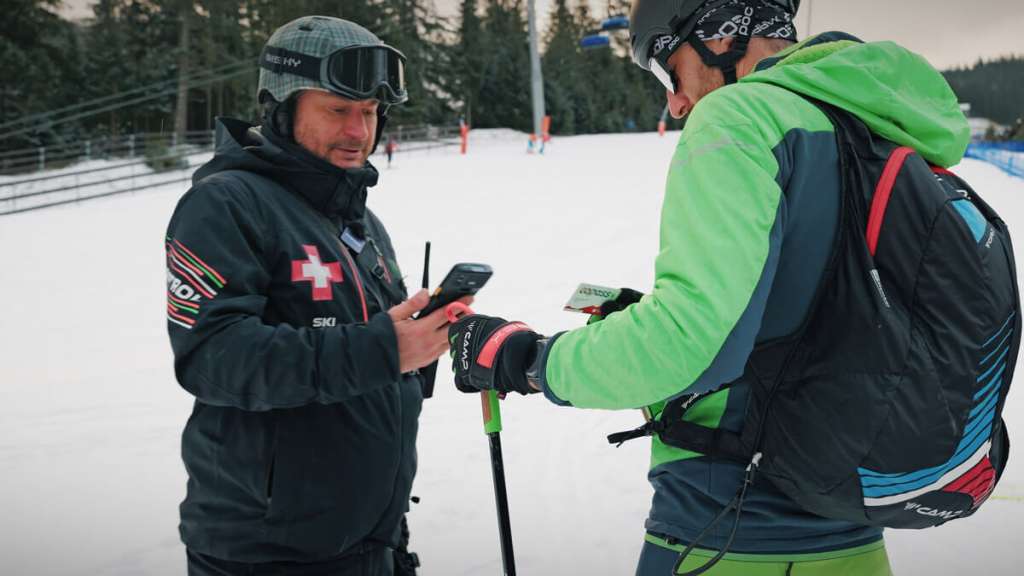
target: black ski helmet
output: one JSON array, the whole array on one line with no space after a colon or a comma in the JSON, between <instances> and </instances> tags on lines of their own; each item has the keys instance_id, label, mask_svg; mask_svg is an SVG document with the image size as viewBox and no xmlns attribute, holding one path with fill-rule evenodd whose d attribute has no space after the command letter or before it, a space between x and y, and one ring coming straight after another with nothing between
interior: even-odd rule
<instances>
[{"instance_id":1,"label":"black ski helmet","mask_svg":"<svg viewBox=\"0 0 1024 576\"><path fill-rule=\"evenodd\" d=\"M651 61L654 56L667 50L670 55L684 41L692 44L706 65L723 69L727 83L735 82L735 64L745 53L749 37L739 37L733 48L724 54L715 55L701 42L695 42L691 37L699 16L711 9L733 0L633 0L629 22L630 39L633 62L643 69L652 72ZM802 0L752 0L774 4L791 15L795 15Z\"/></svg>"}]
</instances>

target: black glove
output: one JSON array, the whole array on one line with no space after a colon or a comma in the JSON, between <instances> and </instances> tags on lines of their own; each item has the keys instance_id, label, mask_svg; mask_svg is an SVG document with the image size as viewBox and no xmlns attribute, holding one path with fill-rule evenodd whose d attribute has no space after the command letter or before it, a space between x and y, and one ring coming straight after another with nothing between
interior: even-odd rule
<instances>
[{"instance_id":1,"label":"black glove","mask_svg":"<svg viewBox=\"0 0 1024 576\"><path fill-rule=\"evenodd\" d=\"M624 310L628 306L640 301L644 294L635 290L628 288L622 288L619 294L614 300L610 300L602 303L599 314L593 314L588 321L589 324L602 320L610 314Z\"/></svg>"},{"instance_id":2,"label":"black glove","mask_svg":"<svg viewBox=\"0 0 1024 576\"><path fill-rule=\"evenodd\" d=\"M536 356L536 343L541 337L522 322L509 322L501 318L482 315L471 315L462 318L449 327L449 340L456 386L460 391L470 393L485 390L495 390L501 393L513 391L523 394L539 392L529 384L525 373Z\"/></svg>"}]
</instances>

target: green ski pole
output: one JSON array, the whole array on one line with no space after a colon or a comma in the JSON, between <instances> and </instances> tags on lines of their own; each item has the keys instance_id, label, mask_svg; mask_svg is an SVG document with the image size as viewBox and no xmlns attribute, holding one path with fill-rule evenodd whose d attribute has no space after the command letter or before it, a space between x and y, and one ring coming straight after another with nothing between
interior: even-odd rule
<instances>
[{"instance_id":1,"label":"green ski pole","mask_svg":"<svg viewBox=\"0 0 1024 576\"><path fill-rule=\"evenodd\" d=\"M500 436L502 428L501 414L498 394L493 390L481 392L484 431L489 440L492 476L498 519L503 572L505 576L516 576L505 476ZM470 308L460 303L452 303L446 309L446 315L451 323L456 322L460 313L473 314Z\"/></svg>"},{"instance_id":2,"label":"green ski pole","mask_svg":"<svg viewBox=\"0 0 1024 576\"><path fill-rule=\"evenodd\" d=\"M505 576L516 576L507 494L500 436L502 426L499 399L498 395L494 390L481 392L484 426L484 430L489 440L492 477L496 504L497 508L502 559Z\"/></svg>"}]
</instances>

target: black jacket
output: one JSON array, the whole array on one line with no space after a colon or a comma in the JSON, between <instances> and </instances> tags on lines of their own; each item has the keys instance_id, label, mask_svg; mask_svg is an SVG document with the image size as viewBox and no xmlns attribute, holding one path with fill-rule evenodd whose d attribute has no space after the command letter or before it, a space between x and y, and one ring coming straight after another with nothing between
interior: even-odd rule
<instances>
[{"instance_id":1,"label":"black jacket","mask_svg":"<svg viewBox=\"0 0 1024 576\"><path fill-rule=\"evenodd\" d=\"M219 558L241 562L306 561L336 557L369 545L397 545L400 518L405 513L416 465L415 440L422 399L419 376L400 374L395 334L386 310L407 296L389 238L379 220L365 208L366 188L377 183L376 169L342 170L239 120L221 120L215 157L195 173L193 187L179 202L167 231L168 324L178 382L197 399L183 435L182 454L189 477L187 496L181 506L181 538L190 549Z\"/></svg>"}]
</instances>

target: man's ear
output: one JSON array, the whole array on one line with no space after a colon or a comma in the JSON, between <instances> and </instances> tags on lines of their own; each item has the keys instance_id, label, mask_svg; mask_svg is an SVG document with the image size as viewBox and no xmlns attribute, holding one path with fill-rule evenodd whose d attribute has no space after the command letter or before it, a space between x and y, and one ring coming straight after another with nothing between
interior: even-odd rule
<instances>
[{"instance_id":1,"label":"man's ear","mask_svg":"<svg viewBox=\"0 0 1024 576\"><path fill-rule=\"evenodd\" d=\"M735 38L730 36L728 37L720 38L712 41L709 45L710 49L717 54L721 54L729 51L731 48Z\"/></svg>"}]
</instances>

